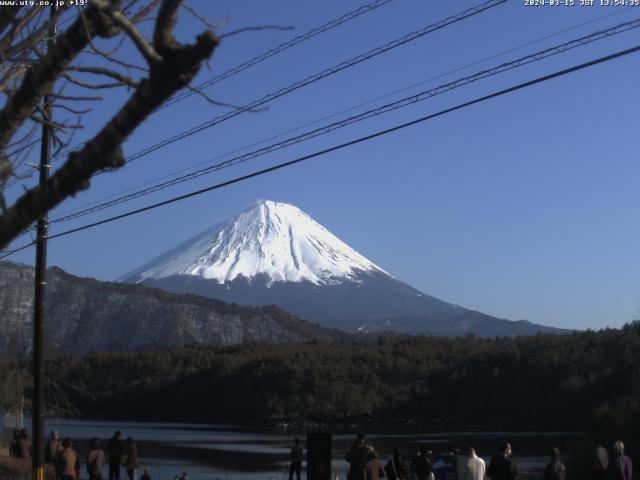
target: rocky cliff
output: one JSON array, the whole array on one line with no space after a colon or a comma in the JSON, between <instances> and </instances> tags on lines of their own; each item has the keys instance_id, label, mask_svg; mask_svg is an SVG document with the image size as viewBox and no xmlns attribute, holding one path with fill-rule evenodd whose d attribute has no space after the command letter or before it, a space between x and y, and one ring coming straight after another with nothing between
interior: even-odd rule
<instances>
[{"instance_id":1,"label":"rocky cliff","mask_svg":"<svg viewBox=\"0 0 640 480\"><path fill-rule=\"evenodd\" d=\"M193 295L179 295L140 285L117 284L73 276L54 266L48 271L46 336L48 351L52 353L84 354L99 351L119 351L136 350L152 346L176 346L192 344L234 345L246 342L301 342L314 340L323 341L332 339L335 333L299 319L276 307L243 307ZM34 270L30 267L0 262L0 355L23 355L30 352L32 331Z\"/></svg>"}]
</instances>

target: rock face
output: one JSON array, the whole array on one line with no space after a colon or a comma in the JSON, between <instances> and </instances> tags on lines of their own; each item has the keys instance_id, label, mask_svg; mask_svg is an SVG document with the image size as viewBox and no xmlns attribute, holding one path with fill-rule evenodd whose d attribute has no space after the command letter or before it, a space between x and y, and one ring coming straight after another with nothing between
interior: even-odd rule
<instances>
[{"instance_id":1,"label":"rock face","mask_svg":"<svg viewBox=\"0 0 640 480\"><path fill-rule=\"evenodd\" d=\"M49 352L72 354L83 354L99 351L125 351L145 348L197 344L231 345L253 341L280 343L285 342L323 341L332 339L335 333L299 319L273 306L260 308L242 307L192 295L178 295L140 285L117 284L72 276L57 267L48 270L47 301L47 347ZM34 269L0 261L0 355L23 355L30 352L32 336Z\"/></svg>"},{"instance_id":2,"label":"rock face","mask_svg":"<svg viewBox=\"0 0 640 480\"><path fill-rule=\"evenodd\" d=\"M141 283L176 293L192 293L229 302L255 306L273 304L317 324L350 332L372 332L389 331L401 333L457 336L472 333L481 337L510 336L564 331L524 321L512 321L497 318L434 298L415 289L394 277L342 241L308 215L292 205L270 201L264 201L191 239L122 277L120 282Z\"/></svg>"}]
</instances>

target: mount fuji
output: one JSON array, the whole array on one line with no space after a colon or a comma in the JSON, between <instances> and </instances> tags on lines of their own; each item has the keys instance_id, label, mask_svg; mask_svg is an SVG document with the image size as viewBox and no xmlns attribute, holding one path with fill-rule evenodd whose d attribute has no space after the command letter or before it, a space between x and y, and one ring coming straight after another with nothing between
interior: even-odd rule
<instances>
[{"instance_id":1,"label":"mount fuji","mask_svg":"<svg viewBox=\"0 0 640 480\"><path fill-rule=\"evenodd\" d=\"M431 297L402 282L360 254L295 206L264 200L223 223L211 228L120 278L120 282L139 283L177 293L190 293L244 305L258 306L274 304L296 315L324 326L349 331L390 331L404 333L453 336L471 333L485 337L530 334L538 332L562 332L558 329L534 324L524 320L512 321L497 318Z\"/></svg>"}]
</instances>

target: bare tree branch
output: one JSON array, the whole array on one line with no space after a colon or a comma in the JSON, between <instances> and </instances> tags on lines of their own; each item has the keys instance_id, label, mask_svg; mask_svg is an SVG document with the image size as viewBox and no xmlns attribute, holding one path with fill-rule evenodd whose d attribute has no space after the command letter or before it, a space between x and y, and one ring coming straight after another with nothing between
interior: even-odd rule
<instances>
[{"instance_id":1,"label":"bare tree branch","mask_svg":"<svg viewBox=\"0 0 640 480\"><path fill-rule=\"evenodd\" d=\"M187 85L187 89L200 96L204 99L209 103L213 105L227 108L236 109L245 108L240 106L216 100L210 97L201 90ZM256 113L266 111L269 107L263 107L259 108L250 108L244 111L251 113Z\"/></svg>"},{"instance_id":2,"label":"bare tree branch","mask_svg":"<svg viewBox=\"0 0 640 480\"><path fill-rule=\"evenodd\" d=\"M0 156L0 184L4 185L6 181L13 173L13 169L11 163L5 156Z\"/></svg>"},{"instance_id":3,"label":"bare tree branch","mask_svg":"<svg viewBox=\"0 0 640 480\"><path fill-rule=\"evenodd\" d=\"M142 34L128 18L121 12L113 8L109 2L105 0L94 0L95 2L103 12L109 15L120 28L129 36L148 63L156 62L161 60L160 55L156 52L151 44L149 44Z\"/></svg>"},{"instance_id":4,"label":"bare tree branch","mask_svg":"<svg viewBox=\"0 0 640 480\"><path fill-rule=\"evenodd\" d=\"M28 132L19 139L7 145L7 149L17 147L15 146L21 145L26 142L28 142L35 132L36 128L35 126L31 126L31 127ZM12 154L7 154L8 157Z\"/></svg>"},{"instance_id":5,"label":"bare tree branch","mask_svg":"<svg viewBox=\"0 0 640 480\"><path fill-rule=\"evenodd\" d=\"M112 56L110 53L101 51L94 46L91 51L85 51L84 53L98 56L103 58L109 62L114 64L119 65L129 70L135 70L143 72L148 74L149 68L143 67L126 62L123 61Z\"/></svg>"},{"instance_id":6,"label":"bare tree branch","mask_svg":"<svg viewBox=\"0 0 640 480\"><path fill-rule=\"evenodd\" d=\"M271 30L277 30L286 31L295 29L292 25L287 27L272 25L267 25L263 26L245 27L220 35L218 38L221 40L233 36L240 34L254 31Z\"/></svg>"},{"instance_id":7,"label":"bare tree branch","mask_svg":"<svg viewBox=\"0 0 640 480\"><path fill-rule=\"evenodd\" d=\"M114 27L111 20L90 3L84 15L80 18L65 32L57 38L55 45L37 65L25 75L19 88L8 100L5 106L0 112L0 151L4 149L11 138L17 130L31 114L41 98L48 92L54 82L89 42L92 37L98 35L109 35Z\"/></svg>"},{"instance_id":8,"label":"bare tree branch","mask_svg":"<svg viewBox=\"0 0 640 480\"><path fill-rule=\"evenodd\" d=\"M173 30L177 21L177 12L182 0L165 0L161 5L155 25L153 37L153 45L156 50L163 58L165 54L170 55L179 46L173 34ZM216 46L220 38L215 38Z\"/></svg>"},{"instance_id":9,"label":"bare tree branch","mask_svg":"<svg viewBox=\"0 0 640 480\"><path fill-rule=\"evenodd\" d=\"M52 108L56 108L64 110L77 115L83 115L88 113L92 111L94 109L90 108L84 109L81 110L72 108L67 105L61 104L54 104Z\"/></svg>"},{"instance_id":10,"label":"bare tree branch","mask_svg":"<svg viewBox=\"0 0 640 480\"><path fill-rule=\"evenodd\" d=\"M47 34L51 22L58 21L59 13L52 18L44 22L28 35L21 41L3 50L4 59L10 59L19 53L33 49Z\"/></svg>"},{"instance_id":11,"label":"bare tree branch","mask_svg":"<svg viewBox=\"0 0 640 480\"><path fill-rule=\"evenodd\" d=\"M15 19L12 23L12 27L0 40L0 55L3 61L12 55L7 50L16 37L16 35L20 32L41 12L42 8L41 6L35 6L32 8L27 10L27 13L22 17Z\"/></svg>"},{"instance_id":12,"label":"bare tree branch","mask_svg":"<svg viewBox=\"0 0 640 480\"><path fill-rule=\"evenodd\" d=\"M103 100L103 96L97 96L75 95L65 95L57 93L51 96L55 99L69 101L78 101L82 102L87 101L98 101Z\"/></svg>"},{"instance_id":13,"label":"bare tree branch","mask_svg":"<svg viewBox=\"0 0 640 480\"><path fill-rule=\"evenodd\" d=\"M132 79L130 82L122 82L122 81L107 83L98 84L84 81L76 78L71 75L64 73L66 74L61 75L69 82L81 87L89 89L110 89L124 86L129 87L135 86L135 81L134 83Z\"/></svg>"},{"instance_id":14,"label":"bare tree branch","mask_svg":"<svg viewBox=\"0 0 640 480\"><path fill-rule=\"evenodd\" d=\"M167 100L178 90L187 86L199 70L203 61L209 58L219 43L219 39L209 30L197 36L195 44L183 46L174 39L173 32L180 0L163 0L158 13L153 34L153 47L162 59L151 63L148 78L143 79L125 105L106 123L102 129L79 150L72 152L65 163L41 186L30 189L0 216L0 248L6 247L10 241L42 215L65 199L88 187L91 176L98 171L122 167L124 161L121 146L131 133L158 107ZM69 60L79 47L68 43L73 37L85 46L89 43L80 19L64 35L64 44L61 40L41 63L49 63L53 59L58 59L60 64L53 73L46 75L41 70L26 80L30 88L17 99L18 93L11 98L11 108L0 111L0 148L6 145L8 136L2 131L3 127L14 129L13 124L21 119L27 103L33 110L29 94L33 90L39 90L38 84L45 84L68 67ZM87 8L86 23L90 31L99 34L114 27L105 18L105 14L92 5Z\"/></svg>"},{"instance_id":15,"label":"bare tree branch","mask_svg":"<svg viewBox=\"0 0 640 480\"><path fill-rule=\"evenodd\" d=\"M138 84L138 82L128 76L122 74L114 70L109 69L102 67L77 67L73 66L66 69L69 71L73 71L81 73L87 73L97 75L105 76L113 79L121 83L123 83L135 88Z\"/></svg>"},{"instance_id":16,"label":"bare tree branch","mask_svg":"<svg viewBox=\"0 0 640 480\"><path fill-rule=\"evenodd\" d=\"M55 131L63 131L63 133L66 129L75 128L82 128L77 126L58 122L45 120L45 118L41 116L35 114L30 116L30 120L40 125L45 125Z\"/></svg>"},{"instance_id":17,"label":"bare tree branch","mask_svg":"<svg viewBox=\"0 0 640 480\"><path fill-rule=\"evenodd\" d=\"M131 22L136 24L143 20L147 18L150 13L159 5L161 0L153 0L143 7L131 17ZM127 10L122 10L125 11Z\"/></svg>"},{"instance_id":18,"label":"bare tree branch","mask_svg":"<svg viewBox=\"0 0 640 480\"><path fill-rule=\"evenodd\" d=\"M4 92L12 82L22 76L29 69L29 65L25 63L18 63L13 65L5 75L0 83L0 92Z\"/></svg>"},{"instance_id":19,"label":"bare tree branch","mask_svg":"<svg viewBox=\"0 0 640 480\"><path fill-rule=\"evenodd\" d=\"M4 6L0 6L0 33L4 32L4 31L15 19L19 14L22 7L19 5L11 5L7 6L3 5Z\"/></svg>"},{"instance_id":20,"label":"bare tree branch","mask_svg":"<svg viewBox=\"0 0 640 480\"><path fill-rule=\"evenodd\" d=\"M188 12L195 18L208 28L212 30L220 27L222 25L217 25L210 22L202 15L198 12L192 7L184 1L182 7Z\"/></svg>"}]
</instances>

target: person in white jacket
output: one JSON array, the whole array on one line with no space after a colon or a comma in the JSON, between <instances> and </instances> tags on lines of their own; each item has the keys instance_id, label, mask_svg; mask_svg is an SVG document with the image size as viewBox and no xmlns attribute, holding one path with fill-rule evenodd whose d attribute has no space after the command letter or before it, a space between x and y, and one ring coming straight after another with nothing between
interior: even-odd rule
<instances>
[{"instance_id":1,"label":"person in white jacket","mask_svg":"<svg viewBox=\"0 0 640 480\"><path fill-rule=\"evenodd\" d=\"M468 458L467 458L462 478L459 480L485 480L486 468L485 461L477 456L474 448L471 446L468 450Z\"/></svg>"}]
</instances>

